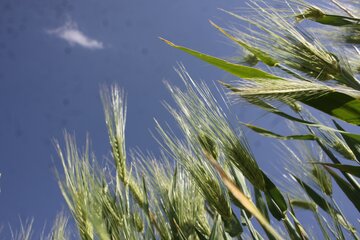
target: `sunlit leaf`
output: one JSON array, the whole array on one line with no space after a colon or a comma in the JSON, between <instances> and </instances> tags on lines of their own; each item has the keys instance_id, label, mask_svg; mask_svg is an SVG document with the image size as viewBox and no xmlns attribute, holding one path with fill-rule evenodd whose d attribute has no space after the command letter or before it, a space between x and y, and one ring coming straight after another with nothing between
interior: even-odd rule
<instances>
[{"instance_id":1,"label":"sunlit leaf","mask_svg":"<svg viewBox=\"0 0 360 240\"><path fill-rule=\"evenodd\" d=\"M169 41L162 38L160 39L164 41L164 42L171 46L175 48L183 51L204 61L215 66L232 74L240 78L247 79L281 79L281 77L276 76L258 69L250 67L232 63L219 58L218 58L205 54L199 52L182 46L176 45L173 43Z\"/></svg>"},{"instance_id":2,"label":"sunlit leaf","mask_svg":"<svg viewBox=\"0 0 360 240\"><path fill-rule=\"evenodd\" d=\"M343 93L337 92L332 92L334 93L329 93L319 97L301 101L308 105L326 113L330 115L338 118L352 124L356 125L360 125L360 99L352 97Z\"/></svg>"}]
</instances>

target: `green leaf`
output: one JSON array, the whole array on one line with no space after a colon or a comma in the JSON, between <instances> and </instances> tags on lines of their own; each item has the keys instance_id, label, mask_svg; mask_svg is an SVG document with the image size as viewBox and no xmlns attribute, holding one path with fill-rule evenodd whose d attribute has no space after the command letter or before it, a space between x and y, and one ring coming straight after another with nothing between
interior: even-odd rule
<instances>
[{"instance_id":1,"label":"green leaf","mask_svg":"<svg viewBox=\"0 0 360 240\"><path fill-rule=\"evenodd\" d=\"M360 135L356 134L347 133L337 122L333 120L333 122L338 130L342 131L344 132L340 132L340 133L349 147L352 151L356 157L356 161L360 163Z\"/></svg>"},{"instance_id":2,"label":"green leaf","mask_svg":"<svg viewBox=\"0 0 360 240\"><path fill-rule=\"evenodd\" d=\"M241 46L253 54L257 59L261 61L267 65L271 67L276 66L278 63L278 61L270 56L270 55L260 49L254 47L241 40L234 37L227 32L222 28L211 21L210 22L211 24L222 33L227 37Z\"/></svg>"},{"instance_id":3,"label":"green leaf","mask_svg":"<svg viewBox=\"0 0 360 240\"><path fill-rule=\"evenodd\" d=\"M238 219L235 213L233 211L232 216L230 219L224 219L224 226L225 230L230 236L234 237L238 235L243 232L243 230L239 220Z\"/></svg>"},{"instance_id":4,"label":"green leaf","mask_svg":"<svg viewBox=\"0 0 360 240\"><path fill-rule=\"evenodd\" d=\"M215 66L232 74L240 78L247 79L282 79L282 78L263 71L259 69L232 63L219 58L204 54L182 46L176 45L173 43L165 39L161 38L159 38L169 45L175 48L183 51L204 61Z\"/></svg>"},{"instance_id":5,"label":"green leaf","mask_svg":"<svg viewBox=\"0 0 360 240\"><path fill-rule=\"evenodd\" d=\"M255 102L250 102L252 103L264 110L272 113L282 117L291 121L299 122L300 123L311 126L318 127L318 124L315 124L315 123L303 120L304 119L297 118L286 113L282 111L270 104L260 99L259 99ZM223 85L227 88L227 84L221 83ZM320 127L322 126L321 124Z\"/></svg>"},{"instance_id":6,"label":"green leaf","mask_svg":"<svg viewBox=\"0 0 360 240\"><path fill-rule=\"evenodd\" d=\"M359 24L357 24L360 20L360 19L351 18L342 16L335 15L331 15L325 14L320 18L316 20L316 22L327 25L336 26L347 26L352 25L359 26Z\"/></svg>"},{"instance_id":7,"label":"green leaf","mask_svg":"<svg viewBox=\"0 0 360 240\"><path fill-rule=\"evenodd\" d=\"M327 166L338 169L339 170L342 172L348 173L359 178L360 178L360 166L347 165L341 164L324 163L322 162L315 162L315 164L319 164Z\"/></svg>"},{"instance_id":8,"label":"green leaf","mask_svg":"<svg viewBox=\"0 0 360 240\"><path fill-rule=\"evenodd\" d=\"M281 210L277 204L276 204L271 196L268 192L265 192L265 195L268 208L273 217L279 221L282 221L280 220L284 219L285 215Z\"/></svg>"},{"instance_id":9,"label":"green leaf","mask_svg":"<svg viewBox=\"0 0 360 240\"><path fill-rule=\"evenodd\" d=\"M267 219L270 224L270 220L268 210L266 204L262 195L261 191L254 187L255 201L255 203L258 208ZM265 230L265 232L267 236L270 240L274 240L275 239L269 232ZM278 208L274 206L271 199L269 199L271 206L277 208L275 214L276 214L278 210L277 210ZM273 210L272 208L271 210ZM265 196L266 198L266 195ZM267 201L267 198L266 199Z\"/></svg>"},{"instance_id":10,"label":"green leaf","mask_svg":"<svg viewBox=\"0 0 360 240\"><path fill-rule=\"evenodd\" d=\"M279 220L283 219L285 215L284 214L287 210L287 205L285 199L280 191L272 181L267 177L265 173L263 173L263 175L265 182L265 187L266 191L264 191L266 198L269 210L276 219Z\"/></svg>"},{"instance_id":11,"label":"green leaf","mask_svg":"<svg viewBox=\"0 0 360 240\"><path fill-rule=\"evenodd\" d=\"M223 169L221 165L208 154L206 157L214 168L216 169L223 181L223 182L230 192L258 221L264 229L265 230L269 232L274 238L279 240L283 239L277 232L270 224L260 211L255 205L235 184L232 180ZM274 191L273 195L275 195L272 197L276 197L276 190L273 190ZM272 190L270 187L269 188L269 190ZM265 175L264 172L263 175Z\"/></svg>"},{"instance_id":12,"label":"green leaf","mask_svg":"<svg viewBox=\"0 0 360 240\"><path fill-rule=\"evenodd\" d=\"M328 167L325 166L326 171L327 170L337 183L344 193L357 209L360 213L360 200L359 202L360 191L358 191L352 187L349 183L342 178L336 173Z\"/></svg>"},{"instance_id":13,"label":"green leaf","mask_svg":"<svg viewBox=\"0 0 360 240\"><path fill-rule=\"evenodd\" d=\"M314 190L308 185L295 176L293 174L293 176L305 191L314 202L321 208L325 211L331 214L330 204L321 196Z\"/></svg>"},{"instance_id":14,"label":"green leaf","mask_svg":"<svg viewBox=\"0 0 360 240\"><path fill-rule=\"evenodd\" d=\"M340 119L349 123L356 125L360 125L360 92L354 93L358 97L354 97L338 91L336 88L329 88L328 91L318 95L309 97L304 97L300 95L292 95L291 98L301 102L318 110ZM241 91L242 89L238 87L234 87L230 84L222 83L224 86L236 94L241 95ZM257 98L261 100L261 96ZM271 81L271 78L266 80ZM276 95L273 96L276 98Z\"/></svg>"},{"instance_id":15,"label":"green leaf","mask_svg":"<svg viewBox=\"0 0 360 240\"><path fill-rule=\"evenodd\" d=\"M352 124L356 125L360 125L360 100L340 92L331 92L318 97L305 100L299 100L302 102L321 111L345 121Z\"/></svg>"},{"instance_id":16,"label":"green leaf","mask_svg":"<svg viewBox=\"0 0 360 240\"><path fill-rule=\"evenodd\" d=\"M344 136L347 136L352 139L357 143L359 144L359 150L360 148L360 135L345 131L345 130L335 123L337 127L337 129L332 128L328 126L318 123L307 121L290 115L282 111L270 104L264 101L258 100L257 99L256 103L252 103L264 110L282 117L288 120L296 122L303 124L307 126L313 127L329 131L337 132ZM227 84L220 82L222 85L226 86ZM359 153L359 160L360 158L360 151ZM354 149L350 149L353 150L354 152Z\"/></svg>"},{"instance_id":17,"label":"green leaf","mask_svg":"<svg viewBox=\"0 0 360 240\"><path fill-rule=\"evenodd\" d=\"M321 148L327 155L332 162L336 164L341 164L341 163L335 156L321 141L317 140L318 145L321 147ZM342 173L347 180L351 183L354 188L359 189L359 185L357 181L349 174L344 172L342 172ZM311 129L308 130L312 131Z\"/></svg>"},{"instance_id":18,"label":"green leaf","mask_svg":"<svg viewBox=\"0 0 360 240\"><path fill-rule=\"evenodd\" d=\"M267 208L265 202L261 193L262 192L257 189L258 188L254 188L255 199L255 203L258 208L266 218L270 223L270 220Z\"/></svg>"},{"instance_id":19,"label":"green leaf","mask_svg":"<svg viewBox=\"0 0 360 240\"><path fill-rule=\"evenodd\" d=\"M221 217L220 215L217 215L214 222L211 232L210 237L209 235L209 240L224 240L224 232L222 224Z\"/></svg>"},{"instance_id":20,"label":"green leaf","mask_svg":"<svg viewBox=\"0 0 360 240\"><path fill-rule=\"evenodd\" d=\"M297 207L308 210L315 212L316 210L317 205L313 202L295 199L291 199L290 202L291 206Z\"/></svg>"},{"instance_id":21,"label":"green leaf","mask_svg":"<svg viewBox=\"0 0 360 240\"><path fill-rule=\"evenodd\" d=\"M326 113L330 115L338 118L355 125L360 125L360 100L343 93L334 91L317 96L316 98L302 99L294 99L300 101L308 105ZM222 59L201 53L185 47L177 45L165 39L160 38L165 42L171 46L178 49L183 51L200 59L241 78L250 80L253 79L285 80L280 77L273 75L258 69L237 64L231 63Z\"/></svg>"},{"instance_id":22,"label":"green leaf","mask_svg":"<svg viewBox=\"0 0 360 240\"><path fill-rule=\"evenodd\" d=\"M344 220L341 214L328 202L314 190L308 185L295 176L293 175L292 175L300 185L306 192L308 195L316 204L330 215L336 223L336 224L340 224L345 227L349 227L346 225L348 225L346 221L342 221ZM341 229L337 229L339 233L341 233ZM314 212L317 213L317 212L318 211ZM321 226L320 222L319 223Z\"/></svg>"},{"instance_id":23,"label":"green leaf","mask_svg":"<svg viewBox=\"0 0 360 240\"><path fill-rule=\"evenodd\" d=\"M342 27L340 26L347 26L345 27L352 26L359 26L360 19L357 18L338 15L327 14L323 13L320 9L314 7L310 7L307 9L302 13L296 16L297 20L307 19L326 25Z\"/></svg>"},{"instance_id":24,"label":"green leaf","mask_svg":"<svg viewBox=\"0 0 360 240\"><path fill-rule=\"evenodd\" d=\"M278 206L283 212L287 211L287 205L285 199L280 191L270 179L263 173L264 179L265 181L265 185L267 193L269 193L271 197Z\"/></svg>"},{"instance_id":25,"label":"green leaf","mask_svg":"<svg viewBox=\"0 0 360 240\"><path fill-rule=\"evenodd\" d=\"M266 129L249 124L243 123L241 124L243 124L252 130L264 136L271 137L283 140L316 140L317 138L317 137L311 134L303 135L295 135L285 136L274 133Z\"/></svg>"},{"instance_id":26,"label":"green leaf","mask_svg":"<svg viewBox=\"0 0 360 240\"><path fill-rule=\"evenodd\" d=\"M297 218L294 210L291 203L289 205L290 211L290 215L293 219L295 225L295 229L301 240L307 240L309 239L308 235L298 219Z\"/></svg>"},{"instance_id":27,"label":"green leaf","mask_svg":"<svg viewBox=\"0 0 360 240\"><path fill-rule=\"evenodd\" d=\"M290 221L287 216L286 216L284 220L284 224L287 231L289 235L289 238L292 240L301 240L301 239L292 223Z\"/></svg>"},{"instance_id":28,"label":"green leaf","mask_svg":"<svg viewBox=\"0 0 360 240\"><path fill-rule=\"evenodd\" d=\"M359 99L356 99L348 95L338 92L332 92L334 93L329 93L319 97L307 100L303 100L304 103L328 114L343 120L351 124L360 125L360 103Z\"/></svg>"},{"instance_id":29,"label":"green leaf","mask_svg":"<svg viewBox=\"0 0 360 240\"><path fill-rule=\"evenodd\" d=\"M247 217L245 212L243 210L241 215L243 216L244 222L246 225L253 240L263 240L263 238L253 225L249 218ZM266 231L265 231L267 234L269 239L271 240L275 239L271 234L270 232L270 234Z\"/></svg>"}]
</instances>

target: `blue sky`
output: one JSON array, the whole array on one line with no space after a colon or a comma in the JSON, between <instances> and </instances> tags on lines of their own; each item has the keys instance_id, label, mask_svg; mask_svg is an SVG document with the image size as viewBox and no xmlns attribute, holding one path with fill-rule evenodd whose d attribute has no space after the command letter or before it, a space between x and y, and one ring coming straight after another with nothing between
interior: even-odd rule
<instances>
[{"instance_id":1,"label":"blue sky","mask_svg":"<svg viewBox=\"0 0 360 240\"><path fill-rule=\"evenodd\" d=\"M176 84L181 82L172 68L179 62L183 63L195 79L218 80L228 75L163 44L157 37L161 36L178 43L220 56L234 56L233 48L226 44L224 38L209 25L208 18L220 23L227 17L216 8L233 9L241 5L242 1L194 0L171 1L167 0L86 0L71 1L67 0L39 0L27 1L1 0L0 5L0 170L2 174L0 181L0 224L6 228L2 232L7 232L9 223L15 230L19 225L19 217L24 220L34 216L36 229L40 229L45 223L51 224L55 214L65 206L59 191L53 169L59 164L51 139L62 139L62 132L66 129L76 134L79 144L84 143L85 135L90 134L94 151L99 159L108 156L109 147L99 94L99 85L116 83L125 89L128 99L127 143L129 147L139 147L150 150L158 149L149 131L154 127L153 117L165 121L170 117L160 102L170 97L163 84L164 79Z\"/></svg>"}]
</instances>

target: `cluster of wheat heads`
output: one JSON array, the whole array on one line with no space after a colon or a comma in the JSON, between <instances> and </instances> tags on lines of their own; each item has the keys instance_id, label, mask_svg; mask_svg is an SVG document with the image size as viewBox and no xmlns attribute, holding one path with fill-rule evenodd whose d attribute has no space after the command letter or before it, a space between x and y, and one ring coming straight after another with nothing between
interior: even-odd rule
<instances>
[{"instance_id":1,"label":"cluster of wheat heads","mask_svg":"<svg viewBox=\"0 0 360 240\"><path fill-rule=\"evenodd\" d=\"M103 87L101 91L113 162L104 166L98 163L88 145L80 152L72 135L65 133L65 147L56 144L63 168L58 176L60 188L76 225L77 232L66 230L67 219L60 214L48 239L68 239L73 237L83 239L258 239L358 239L360 200L360 186L358 182L360 175L360 135L353 132L360 123L360 83L356 77L360 70L360 53L357 47L360 42L360 3L356 1L324 1L315 5L302 1L272 1L250 0L245 8L238 13L222 10L244 24L226 29L210 22L220 32L243 51L241 63L215 57L163 40L170 45L234 75L238 79L230 83L220 82L229 99L249 103L257 108L286 120L293 134L284 135L262 127L240 122L240 126L235 126L229 120L230 113L205 83L193 80L181 64L177 70L185 87L181 88L166 84L176 104L165 104L181 131L172 131L173 126L165 126L156 121L156 138L162 151L158 157L138 150L127 151L125 144L126 102L123 91L117 86ZM252 152L240 127L250 129L261 135L280 140L284 167L278 176L270 176L262 170ZM315 117L313 112L327 116L326 124ZM347 212L356 212L356 221L347 217ZM338 203L344 200L350 204L343 210ZM31 233L25 227L23 233L25 239Z\"/></svg>"}]
</instances>

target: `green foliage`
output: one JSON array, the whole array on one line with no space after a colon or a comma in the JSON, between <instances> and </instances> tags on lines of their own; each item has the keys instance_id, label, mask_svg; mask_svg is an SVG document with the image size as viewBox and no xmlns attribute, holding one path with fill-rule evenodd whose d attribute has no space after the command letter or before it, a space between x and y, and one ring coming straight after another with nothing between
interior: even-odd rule
<instances>
[{"instance_id":1,"label":"green foliage","mask_svg":"<svg viewBox=\"0 0 360 240\"><path fill-rule=\"evenodd\" d=\"M350 209L341 209L337 203L344 200L350 203L347 207L358 213L360 206L360 186L357 179L360 175L360 135L346 130L338 123L339 119L356 126L346 128L353 129L360 124L360 84L353 69L360 69L352 59L358 57L357 42L348 40L359 32L360 24L356 11L360 11L359 2L348 2L350 7L334 0L330 8L320 3L316 6L302 1L287 2L275 8L260 0L249 0L250 9L241 14L224 11L250 27L243 29L224 29L211 22L213 26L244 51L244 63L250 54L253 60L251 67L215 57L173 43L162 38L169 45L202 60L240 78L232 83L219 83L228 92L228 96L237 101L248 102L261 111L269 112L289 123L289 133L284 134L248 123L241 124L261 135L281 141L285 160L268 159L264 164L276 164L281 174L270 176L260 167L262 159L256 159L241 129L229 120L238 116L220 101L204 82L194 82L181 64L177 71L185 86L185 90L167 84L176 106L169 103L164 104L176 122L180 132L176 135L170 126L164 126L156 120L156 138L163 152L159 157L133 150L128 155L125 145L126 102L123 91L116 86L109 88L103 87L101 91L113 162L103 165L95 160L88 142L84 151L79 151L74 138L65 132L65 147L55 144L63 167L62 173L58 173L59 185L76 225L78 239L85 239L225 239L311 239L314 234L322 239L358 239L356 224L346 214ZM66 217L59 215L48 239L70 239ZM28 227L13 237L27 239L31 236L31 222ZM313 113L332 119L335 126L321 122L314 117ZM306 26L320 30L315 38L305 31ZM331 37L321 32L324 25L339 36ZM311 220L298 217L305 211L314 215ZM297 146L292 148L288 143L295 140ZM309 228L309 221L317 226ZM333 182L338 186L336 191Z\"/></svg>"}]
</instances>

